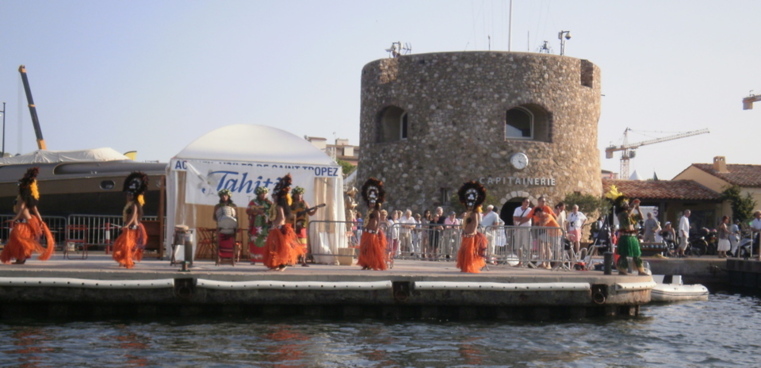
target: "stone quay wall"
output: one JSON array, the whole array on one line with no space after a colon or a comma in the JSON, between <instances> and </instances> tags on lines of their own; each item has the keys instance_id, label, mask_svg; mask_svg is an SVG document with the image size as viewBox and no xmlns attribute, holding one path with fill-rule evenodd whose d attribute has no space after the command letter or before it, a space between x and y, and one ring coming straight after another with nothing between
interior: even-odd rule
<instances>
[{"instance_id":1,"label":"stone quay wall","mask_svg":"<svg viewBox=\"0 0 761 368\"><path fill-rule=\"evenodd\" d=\"M369 176L384 180L387 193L386 208L421 212L439 205L447 206L451 197L466 180L481 180L498 210L507 202L520 202L521 198L535 199L543 194L555 202L574 192L597 195L601 193L601 184L597 126L600 113L600 69L587 60L549 54L483 51L479 52L449 52L407 55L370 62L362 69L360 147L358 182L360 186ZM533 117L534 130L531 138L506 138L507 113L516 109ZM528 157L528 165L520 170L510 164L510 158L519 151Z\"/></svg>"}]
</instances>

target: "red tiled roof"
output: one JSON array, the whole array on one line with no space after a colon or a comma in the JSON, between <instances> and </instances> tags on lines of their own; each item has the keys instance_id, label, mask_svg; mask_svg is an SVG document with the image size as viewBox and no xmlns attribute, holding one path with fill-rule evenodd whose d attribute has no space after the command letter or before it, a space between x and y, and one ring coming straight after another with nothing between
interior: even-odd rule
<instances>
[{"instance_id":1,"label":"red tiled roof","mask_svg":"<svg viewBox=\"0 0 761 368\"><path fill-rule=\"evenodd\" d=\"M720 173L713 169L713 164L691 164L695 167L717 177L722 179L731 184L743 187L761 187L761 165L739 164L727 164L726 166L728 173Z\"/></svg>"},{"instance_id":2,"label":"red tiled roof","mask_svg":"<svg viewBox=\"0 0 761 368\"><path fill-rule=\"evenodd\" d=\"M640 181L636 180L612 180L602 179L604 193L607 193L612 185L615 185L620 192L630 198L668 200L698 200L719 201L722 195L692 180L678 180L674 181L662 180L655 181L655 180Z\"/></svg>"}]
</instances>

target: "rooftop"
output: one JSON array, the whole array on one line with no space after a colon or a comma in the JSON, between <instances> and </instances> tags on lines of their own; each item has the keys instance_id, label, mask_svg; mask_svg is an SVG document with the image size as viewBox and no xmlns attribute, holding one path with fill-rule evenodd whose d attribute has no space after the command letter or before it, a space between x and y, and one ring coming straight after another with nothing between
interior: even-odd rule
<instances>
[{"instance_id":1,"label":"rooftop","mask_svg":"<svg viewBox=\"0 0 761 368\"><path fill-rule=\"evenodd\" d=\"M620 192L624 193L627 197L652 200L690 200L717 201L721 200L721 193L716 192L692 180L677 180L671 181L649 180L645 181L629 180L617 180L603 179L603 189L604 193L608 192L611 186L615 185Z\"/></svg>"}]
</instances>

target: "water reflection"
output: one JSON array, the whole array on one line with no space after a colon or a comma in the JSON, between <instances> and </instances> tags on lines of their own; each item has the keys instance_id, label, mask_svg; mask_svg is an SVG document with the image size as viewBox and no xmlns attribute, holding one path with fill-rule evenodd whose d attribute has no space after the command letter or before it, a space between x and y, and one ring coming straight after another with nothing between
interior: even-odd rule
<instances>
[{"instance_id":1,"label":"water reflection","mask_svg":"<svg viewBox=\"0 0 761 368\"><path fill-rule=\"evenodd\" d=\"M574 366L582 367L639 366L692 367L703 366L756 366L761 343L757 337L757 327L761 322L761 305L758 298L734 294L712 294L709 301L701 302L643 307L639 317L620 319L600 319L555 323L477 321L473 322L423 321L393 322L372 320L352 321L333 321L304 319L181 319L169 321L118 321L62 322L16 321L0 324L0 366L45 367L53 366L92 367L123 366L243 366L288 367L426 367L526 366L541 367Z\"/></svg>"}]
</instances>

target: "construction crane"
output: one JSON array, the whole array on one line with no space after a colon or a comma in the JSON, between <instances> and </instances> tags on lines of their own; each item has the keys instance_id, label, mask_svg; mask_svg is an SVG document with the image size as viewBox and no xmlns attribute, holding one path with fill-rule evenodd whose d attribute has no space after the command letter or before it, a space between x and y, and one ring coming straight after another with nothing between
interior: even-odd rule
<instances>
[{"instance_id":1,"label":"construction crane","mask_svg":"<svg viewBox=\"0 0 761 368\"><path fill-rule=\"evenodd\" d=\"M613 153L617 151L622 151L619 177L622 179L628 180L629 176L629 160L635 157L636 153L635 149L640 147L646 145L668 141L702 134L709 133L709 129L704 129L685 132L669 136L633 143L628 143L628 132L632 130L627 127L624 132L623 144L619 146L610 146L605 149L607 159L613 158Z\"/></svg>"},{"instance_id":2,"label":"construction crane","mask_svg":"<svg viewBox=\"0 0 761 368\"><path fill-rule=\"evenodd\" d=\"M742 103L743 101L743 110L748 110L753 109L753 103L756 102L761 101L761 95L754 95L752 89L748 97L743 98Z\"/></svg>"},{"instance_id":3,"label":"construction crane","mask_svg":"<svg viewBox=\"0 0 761 368\"><path fill-rule=\"evenodd\" d=\"M32 120L34 128L37 141L38 149L42 150L46 150L46 145L44 140L42 134L36 110L36 107L33 100L24 64L20 66L18 70L20 72L25 91Z\"/></svg>"}]
</instances>

